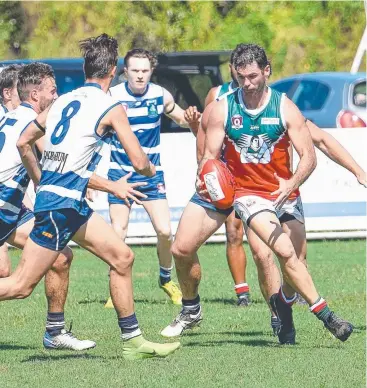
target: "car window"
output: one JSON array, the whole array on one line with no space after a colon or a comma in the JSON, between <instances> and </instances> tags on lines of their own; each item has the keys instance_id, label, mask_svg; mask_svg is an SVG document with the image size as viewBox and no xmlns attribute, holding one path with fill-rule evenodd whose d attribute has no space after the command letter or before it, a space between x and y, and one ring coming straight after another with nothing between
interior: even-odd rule
<instances>
[{"instance_id":1,"label":"car window","mask_svg":"<svg viewBox=\"0 0 367 388\"><path fill-rule=\"evenodd\" d=\"M61 95L66 93L72 90L82 86L84 83L84 74L81 68L81 71L75 70L56 70L55 72L58 94Z\"/></svg>"},{"instance_id":2,"label":"car window","mask_svg":"<svg viewBox=\"0 0 367 388\"><path fill-rule=\"evenodd\" d=\"M206 74L184 74L176 72L156 72L152 77L152 82L161 86L168 90L173 96L176 102L182 109L186 109L188 106L193 105L197 106L198 110L202 112L206 95L213 85L211 77ZM180 128L166 116L162 116L162 127L161 132L188 132L189 129Z\"/></svg>"},{"instance_id":3,"label":"car window","mask_svg":"<svg viewBox=\"0 0 367 388\"><path fill-rule=\"evenodd\" d=\"M355 84L353 90L353 96L352 100L354 105L358 107L365 108L366 108L366 81L365 81Z\"/></svg>"},{"instance_id":4,"label":"car window","mask_svg":"<svg viewBox=\"0 0 367 388\"><path fill-rule=\"evenodd\" d=\"M293 80L289 80L287 81L283 81L270 86L281 93L286 93L289 99L290 98L291 100L294 90L293 85L297 86L296 85L296 82L298 82Z\"/></svg>"},{"instance_id":5,"label":"car window","mask_svg":"<svg viewBox=\"0 0 367 388\"><path fill-rule=\"evenodd\" d=\"M321 82L308 80L301 80L295 92L292 97L292 101L296 104L301 111L314 110L320 110L324 105L330 92L329 87Z\"/></svg>"}]
</instances>

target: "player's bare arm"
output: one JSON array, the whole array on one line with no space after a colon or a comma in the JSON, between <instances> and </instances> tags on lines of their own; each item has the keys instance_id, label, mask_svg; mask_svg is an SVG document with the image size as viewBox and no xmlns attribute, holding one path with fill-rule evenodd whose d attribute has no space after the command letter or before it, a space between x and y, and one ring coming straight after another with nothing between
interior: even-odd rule
<instances>
[{"instance_id":1,"label":"player's bare arm","mask_svg":"<svg viewBox=\"0 0 367 388\"><path fill-rule=\"evenodd\" d=\"M299 156L300 160L294 175L288 180L282 178L276 175L276 177L279 182L279 189L272 193L272 195L278 195L278 196L274 203L276 208L280 209L293 191L297 189L309 176L315 168L317 163L311 136L302 114L293 102L286 97L284 104L284 109L287 128L290 139L295 149Z\"/></svg>"},{"instance_id":2,"label":"player's bare arm","mask_svg":"<svg viewBox=\"0 0 367 388\"><path fill-rule=\"evenodd\" d=\"M211 108L207 109L206 115L208 115L208 119L205 118L205 122L207 120L204 125L205 131L202 132L205 133L204 149L203 156L198 166L196 184L196 189L199 195L205 194L203 190L203 184L200 179L200 174L202 170L203 166L207 160L212 159L219 159L224 139L225 134L224 127L224 107L225 101L214 101Z\"/></svg>"},{"instance_id":3,"label":"player's bare arm","mask_svg":"<svg viewBox=\"0 0 367 388\"><path fill-rule=\"evenodd\" d=\"M207 95L205 99L205 108L212 102L216 99L216 95L218 88L219 87L215 87L211 88Z\"/></svg>"},{"instance_id":4,"label":"player's bare arm","mask_svg":"<svg viewBox=\"0 0 367 388\"><path fill-rule=\"evenodd\" d=\"M106 126L112 126L116 133L136 172L142 175L149 177L154 176L156 172L153 164L149 160L147 156L144 152L137 138L132 131L125 111L121 105L117 105L106 114L101 121L98 130L100 134L104 131Z\"/></svg>"},{"instance_id":5,"label":"player's bare arm","mask_svg":"<svg viewBox=\"0 0 367 388\"><path fill-rule=\"evenodd\" d=\"M198 163L202 160L204 153L205 140L206 130L207 130L209 117L215 103L213 102L206 106L201 119L201 123L198 130L197 136L197 140L196 144L197 148L197 159Z\"/></svg>"},{"instance_id":6,"label":"player's bare arm","mask_svg":"<svg viewBox=\"0 0 367 388\"><path fill-rule=\"evenodd\" d=\"M225 135L224 124L224 111L226 102L223 100L214 102L208 118L208 122L205 134L204 154L198 168L198 173L200 173L203 165L207 159L220 159L221 151Z\"/></svg>"},{"instance_id":7,"label":"player's bare arm","mask_svg":"<svg viewBox=\"0 0 367 388\"><path fill-rule=\"evenodd\" d=\"M163 93L164 113L178 125L184 128L190 128L193 132L196 135L200 121L201 113L197 111L197 107L189 107L188 113L193 113L185 116L185 112L180 106L176 104L172 95L170 92L163 88Z\"/></svg>"},{"instance_id":8,"label":"player's bare arm","mask_svg":"<svg viewBox=\"0 0 367 388\"><path fill-rule=\"evenodd\" d=\"M44 127L46 120L48 109L47 112L42 112L37 118L37 119L30 123L22 133L19 138L17 143L17 147L21 157L23 163L29 175L33 182L35 187L38 185L41 178L41 169L40 164L36 155L34 147L35 143L44 136Z\"/></svg>"},{"instance_id":9,"label":"player's bare arm","mask_svg":"<svg viewBox=\"0 0 367 388\"><path fill-rule=\"evenodd\" d=\"M349 152L331 135L327 132L321 129L313 123L311 121L307 120L306 124L310 132L314 145L328 157L335 162L348 170L354 174L361 185L367 187L367 178L366 173L358 163L357 163Z\"/></svg>"}]
</instances>

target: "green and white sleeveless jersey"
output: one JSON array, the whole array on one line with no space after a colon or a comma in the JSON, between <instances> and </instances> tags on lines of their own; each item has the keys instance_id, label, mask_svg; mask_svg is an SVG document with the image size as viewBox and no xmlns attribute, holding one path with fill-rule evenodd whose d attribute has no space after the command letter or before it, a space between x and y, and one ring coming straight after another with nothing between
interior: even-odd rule
<instances>
[{"instance_id":1,"label":"green and white sleeveless jersey","mask_svg":"<svg viewBox=\"0 0 367 388\"><path fill-rule=\"evenodd\" d=\"M232 92L238 88L238 87L234 81L231 81L218 86L217 91L216 89L215 99L217 99L225 94Z\"/></svg>"},{"instance_id":2,"label":"green and white sleeveless jersey","mask_svg":"<svg viewBox=\"0 0 367 388\"><path fill-rule=\"evenodd\" d=\"M243 92L240 88L225 96L227 110L224 122L226 135L223 156L236 181L242 195L258 195L269 199L273 199L270 194L278 189L279 184L274 175L275 173L280 177L288 180L291 176L290 163L288 149L290 143L283 111L285 95L268 87L267 97L262 107L252 110L246 108L243 98Z\"/></svg>"}]
</instances>

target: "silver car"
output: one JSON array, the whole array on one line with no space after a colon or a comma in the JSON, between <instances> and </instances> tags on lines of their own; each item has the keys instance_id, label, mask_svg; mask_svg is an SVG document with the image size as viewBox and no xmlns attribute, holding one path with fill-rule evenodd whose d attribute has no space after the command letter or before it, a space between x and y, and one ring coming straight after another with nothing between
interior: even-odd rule
<instances>
[{"instance_id":1,"label":"silver car","mask_svg":"<svg viewBox=\"0 0 367 388\"><path fill-rule=\"evenodd\" d=\"M353 74L345 72L319 72L315 73L298 74L275 82L270 87L286 94L298 107L304 116L322 128L331 128L340 127L344 128L359 127L366 127L367 122L366 99L366 73L359 73Z\"/></svg>"}]
</instances>

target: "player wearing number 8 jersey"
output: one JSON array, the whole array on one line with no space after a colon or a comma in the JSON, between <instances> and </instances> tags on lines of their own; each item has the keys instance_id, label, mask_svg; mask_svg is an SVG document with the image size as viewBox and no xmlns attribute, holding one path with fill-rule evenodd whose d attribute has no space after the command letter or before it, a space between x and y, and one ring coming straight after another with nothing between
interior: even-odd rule
<instances>
[{"instance_id":1,"label":"player wearing number 8 jersey","mask_svg":"<svg viewBox=\"0 0 367 388\"><path fill-rule=\"evenodd\" d=\"M21 289L23 297L28 296L64 247L72 239L110 265L110 289L113 302L118 315L118 323L122 333L123 344L122 353L125 358L132 359L152 357L163 357L175 351L181 344L175 343L162 345L148 342L142 337L134 310L131 279L131 268L133 260L133 253L118 237L110 226L90 209L85 200L87 186L112 193L123 199L131 198L137 201L141 193L133 189L140 184L128 184L126 178L113 182L96 176L93 172L100 158L98 154L102 144L102 139L112 127L117 133L135 168L143 175L152 176L155 172L130 128L123 108L106 93L115 74L118 55L117 50L117 41L105 34L95 38L91 38L81 42L81 48L85 60L84 65L86 84L82 87L60 97L52 106L25 129L18 142L18 147L25 165L37 188L35 208L35 225L27 242L15 276L10 281L0 280L0 300L15 298L14 288ZM42 174L32 149L33 143L45 134Z\"/></svg>"},{"instance_id":2,"label":"player wearing number 8 jersey","mask_svg":"<svg viewBox=\"0 0 367 388\"><path fill-rule=\"evenodd\" d=\"M19 93L22 103L15 109L7 113L0 122L0 246L7 242L18 248L23 249L34 224L34 216L31 210L22 205L29 181L29 177L16 148L16 144L20 134L27 125L57 97L54 75L51 66L40 63L32 63L21 68L17 76ZM46 274L45 285L48 302L48 310L45 335L43 341L45 348L81 350L94 347L95 343L91 341L80 341L64 329L64 307L67 295L69 278L69 269L72 258L72 250L66 246L58 257L51 270ZM18 271L8 281L17 283ZM15 293L19 295L23 291L14 289ZM37 143L37 147L42 149L42 144Z\"/></svg>"}]
</instances>

